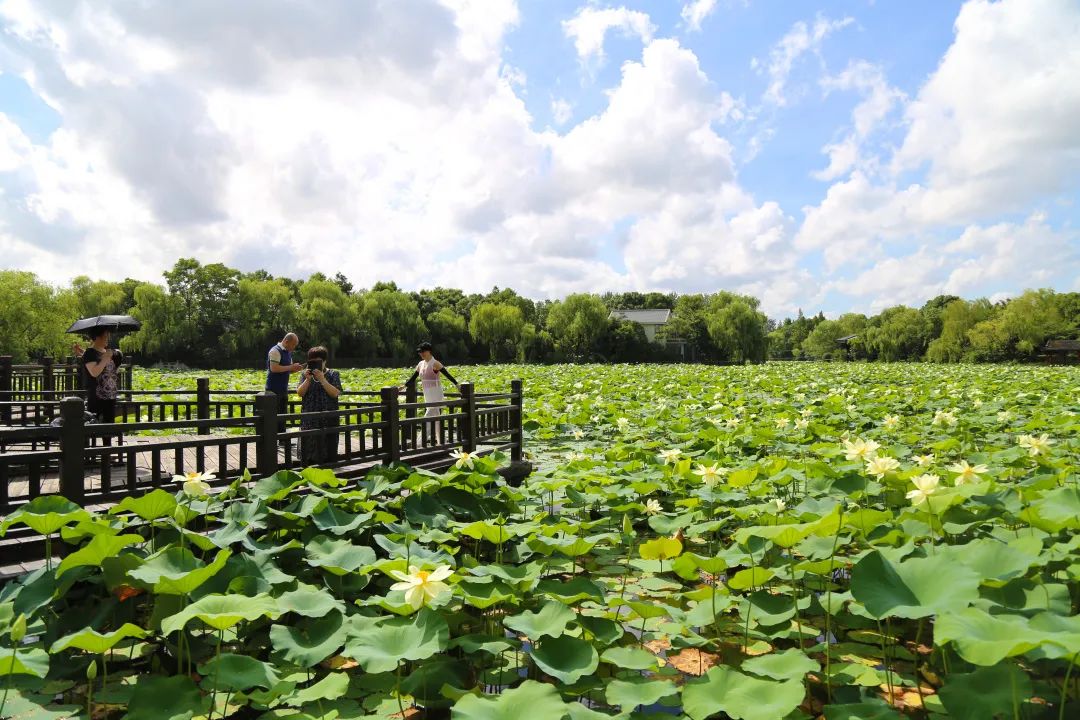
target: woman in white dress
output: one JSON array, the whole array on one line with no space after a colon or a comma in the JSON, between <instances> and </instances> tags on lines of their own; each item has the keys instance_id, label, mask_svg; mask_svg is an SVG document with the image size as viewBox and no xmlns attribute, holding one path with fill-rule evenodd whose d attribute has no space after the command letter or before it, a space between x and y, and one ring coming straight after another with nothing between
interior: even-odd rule
<instances>
[{"instance_id":1,"label":"woman in white dress","mask_svg":"<svg viewBox=\"0 0 1080 720\"><path fill-rule=\"evenodd\" d=\"M399 390L403 391L405 387L417 379L421 380L423 395L425 403L442 403L445 399L444 393L439 374L445 375L457 388L459 382L452 376L444 365L433 356L433 348L430 342L423 342L416 348L421 358L416 366L413 373L404 385L400 386ZM426 408L425 417L437 417L441 412L441 405L432 405ZM433 424L435 436L439 435L439 428L437 423Z\"/></svg>"}]
</instances>

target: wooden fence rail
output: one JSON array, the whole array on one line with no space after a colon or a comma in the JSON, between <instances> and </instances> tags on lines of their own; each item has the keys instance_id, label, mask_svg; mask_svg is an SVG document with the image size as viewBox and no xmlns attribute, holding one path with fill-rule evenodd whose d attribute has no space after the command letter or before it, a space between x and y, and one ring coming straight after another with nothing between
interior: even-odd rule
<instances>
[{"instance_id":1,"label":"wooden fence rail","mask_svg":"<svg viewBox=\"0 0 1080 720\"><path fill-rule=\"evenodd\" d=\"M508 451L513 462L522 460L522 382L514 379L509 393L476 393L471 383L461 383L460 393L441 403L416 402L415 386L401 399L396 387L382 388L373 400L343 402L337 411L302 414L293 402L284 418L290 430L279 434L277 397L265 391L247 399L211 400L208 380L201 378L194 399L174 406L170 419L144 419L112 424L86 423L84 400L74 395L47 405L60 423L0 430L0 516L42 494L59 494L81 505L109 505L128 495L139 495L158 487L173 488L172 476L192 472L214 472L213 484L226 485L247 471L255 478L267 477L278 470L300 467L299 446L307 438L325 436L338 453L320 466L338 469L345 476L360 474L376 464L400 461L429 466L449 465L453 449L487 452L498 449ZM441 408L438 417L424 417L430 407ZM33 403L7 403L9 410L27 407Z\"/></svg>"}]
</instances>

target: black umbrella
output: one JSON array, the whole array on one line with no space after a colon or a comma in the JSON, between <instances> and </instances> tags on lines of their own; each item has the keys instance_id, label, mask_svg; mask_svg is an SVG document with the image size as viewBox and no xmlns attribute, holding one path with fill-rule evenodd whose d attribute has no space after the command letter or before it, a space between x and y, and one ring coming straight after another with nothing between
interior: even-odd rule
<instances>
[{"instance_id":1,"label":"black umbrella","mask_svg":"<svg viewBox=\"0 0 1080 720\"><path fill-rule=\"evenodd\" d=\"M72 334L89 334L93 329L104 328L108 329L115 333L140 330L141 326L141 321L127 315L102 315L78 320L69 327L66 332Z\"/></svg>"}]
</instances>

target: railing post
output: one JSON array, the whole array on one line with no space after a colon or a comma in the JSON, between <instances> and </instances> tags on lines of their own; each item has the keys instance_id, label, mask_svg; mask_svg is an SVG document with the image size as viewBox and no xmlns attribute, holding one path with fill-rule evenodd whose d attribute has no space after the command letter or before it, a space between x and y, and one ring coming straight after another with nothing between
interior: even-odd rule
<instances>
[{"instance_id":1,"label":"railing post","mask_svg":"<svg viewBox=\"0 0 1080 720\"><path fill-rule=\"evenodd\" d=\"M256 424L257 437L256 442L256 467L258 475L265 477L272 475L277 471L277 449L278 435L277 396L269 391L264 391L257 394L255 398Z\"/></svg>"},{"instance_id":2,"label":"railing post","mask_svg":"<svg viewBox=\"0 0 1080 720\"><path fill-rule=\"evenodd\" d=\"M11 393L12 389L12 356L5 355L0 357L0 402L7 403L11 401L12 397ZM4 405L0 407L0 424L9 425L11 421L11 411L10 406Z\"/></svg>"},{"instance_id":3,"label":"railing post","mask_svg":"<svg viewBox=\"0 0 1080 720\"><path fill-rule=\"evenodd\" d=\"M521 379L513 379L511 383L512 405L510 421L511 425L511 462L520 462L523 458L523 384Z\"/></svg>"},{"instance_id":4,"label":"railing post","mask_svg":"<svg viewBox=\"0 0 1080 720\"><path fill-rule=\"evenodd\" d=\"M386 464L399 461L401 456L399 443L400 431L398 393L397 387L384 387L380 391L383 419L385 424L384 447L387 454Z\"/></svg>"},{"instance_id":5,"label":"railing post","mask_svg":"<svg viewBox=\"0 0 1080 720\"><path fill-rule=\"evenodd\" d=\"M406 384L405 391L405 402L408 404L416 403L418 399L417 389L415 380ZM405 449L416 449L418 425L411 424L408 433L408 438ZM417 413L416 408L407 408L405 411L405 418L416 418Z\"/></svg>"},{"instance_id":6,"label":"railing post","mask_svg":"<svg viewBox=\"0 0 1080 720\"><path fill-rule=\"evenodd\" d=\"M463 450L470 453L476 450L476 404L473 384L469 382L461 382L459 386L460 395L464 405L463 412L465 416L462 422L461 433Z\"/></svg>"},{"instance_id":7,"label":"railing post","mask_svg":"<svg viewBox=\"0 0 1080 720\"><path fill-rule=\"evenodd\" d=\"M210 429L209 425L210 415L210 391L209 378L202 377L197 379L196 408L197 417L199 420L197 434L202 435L210 435Z\"/></svg>"},{"instance_id":8,"label":"railing post","mask_svg":"<svg viewBox=\"0 0 1080 720\"><path fill-rule=\"evenodd\" d=\"M51 357L44 357L41 359L42 373L42 400L52 400L52 393L56 390L54 371L54 359Z\"/></svg>"},{"instance_id":9,"label":"railing post","mask_svg":"<svg viewBox=\"0 0 1080 720\"><path fill-rule=\"evenodd\" d=\"M62 426L60 430L60 493L69 500L81 506L85 500L85 463L86 433L84 417L85 405L81 397L66 397L61 402L61 412ZM103 457L104 461L108 463L108 457Z\"/></svg>"}]
</instances>

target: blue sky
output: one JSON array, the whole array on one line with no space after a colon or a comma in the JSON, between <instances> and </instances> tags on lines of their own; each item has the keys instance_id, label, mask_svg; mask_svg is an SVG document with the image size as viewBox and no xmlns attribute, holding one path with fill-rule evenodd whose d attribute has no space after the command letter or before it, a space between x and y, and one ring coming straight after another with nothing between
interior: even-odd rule
<instances>
[{"instance_id":1,"label":"blue sky","mask_svg":"<svg viewBox=\"0 0 1080 720\"><path fill-rule=\"evenodd\" d=\"M778 0L413 0L377 5L330 0L317 6L241 0L224 9L212 1L83 4L76 13L62 0L0 5L0 254L2 267L29 269L59 285L77 274L155 279L181 255L298 277L343 271L359 286L391 278L407 289L449 284L473 291L510 286L537 298L601 290L740 291L760 297L768 313L874 311L898 303L917 305L939 293L1003 298L1033 286L1080 291L1080 140L1072 128L1079 114L1080 6L1072 0L853 0L819 3Z\"/></svg>"}]
</instances>

